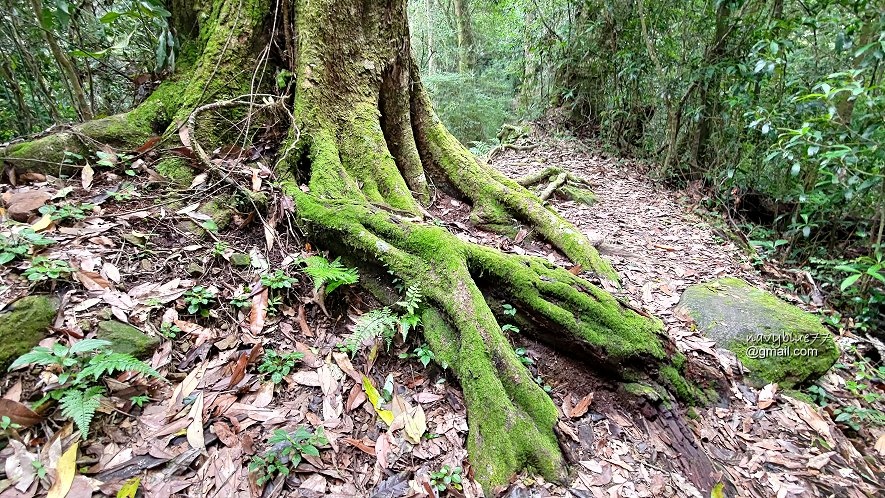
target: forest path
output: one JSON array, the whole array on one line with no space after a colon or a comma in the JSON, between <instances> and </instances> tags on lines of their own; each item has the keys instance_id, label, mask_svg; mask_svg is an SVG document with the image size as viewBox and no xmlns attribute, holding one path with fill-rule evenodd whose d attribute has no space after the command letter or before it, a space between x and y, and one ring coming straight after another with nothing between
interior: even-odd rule
<instances>
[{"instance_id":1,"label":"forest path","mask_svg":"<svg viewBox=\"0 0 885 498\"><path fill-rule=\"evenodd\" d=\"M663 319L668 334L686 355L726 374L731 384L731 393L716 406L697 410L699 416L687 422L695 441L717 470L711 482L726 482L725 496L779 497L796 496L868 496L881 491L859 453L826 412L776 392L773 397L744 383L733 353L716 348L714 343L694 330L690 318L676 309L681 294L688 286L726 276L738 277L798 305L800 299L771 287L723 231L710 225L699 213L694 200L686 193L667 188L651 180L642 162L611 157L583 142L546 138L539 147L529 151L505 150L492 163L512 179L555 165L580 176L591 184L598 200L593 206L552 198L551 205L582 230L600 249L621 276L621 289L606 284L606 289ZM710 496L696 491L690 483L699 481L690 474L698 458L692 445L678 444L670 421L651 422L607 412L609 423L595 425L596 456L581 463L579 477L573 487L587 489L587 496ZM834 369L821 383L836 389L849 374ZM827 441L835 451L820 447L820 440Z\"/></svg>"}]
</instances>

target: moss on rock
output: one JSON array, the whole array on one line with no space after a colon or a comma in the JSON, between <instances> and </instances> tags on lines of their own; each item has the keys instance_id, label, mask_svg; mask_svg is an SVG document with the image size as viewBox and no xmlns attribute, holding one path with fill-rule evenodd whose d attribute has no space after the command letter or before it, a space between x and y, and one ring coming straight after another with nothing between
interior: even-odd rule
<instances>
[{"instance_id":1,"label":"moss on rock","mask_svg":"<svg viewBox=\"0 0 885 498\"><path fill-rule=\"evenodd\" d=\"M701 331L715 341L718 346L731 350L751 372L751 379L758 384L776 382L785 388L806 384L823 375L838 359L839 351L832 336L815 316L781 300L773 295L736 278L723 278L708 283L691 286L683 294L679 304L691 314Z\"/></svg>"},{"instance_id":2,"label":"moss on rock","mask_svg":"<svg viewBox=\"0 0 885 498\"><path fill-rule=\"evenodd\" d=\"M97 337L111 342L110 349L116 352L127 354L143 359L151 355L156 348L160 343L159 339L148 335L137 328L122 322L111 320L99 322L98 326Z\"/></svg>"},{"instance_id":3,"label":"moss on rock","mask_svg":"<svg viewBox=\"0 0 885 498\"><path fill-rule=\"evenodd\" d=\"M15 302L12 306L12 310L0 314L0 371L4 371L16 358L29 351L34 347L45 337L47 329L52 323L55 316L58 304L55 300L45 296L29 296Z\"/></svg>"},{"instance_id":4,"label":"moss on rock","mask_svg":"<svg viewBox=\"0 0 885 498\"><path fill-rule=\"evenodd\" d=\"M162 176L177 185L183 187L189 187L195 177L193 169L188 164L186 159L178 157L168 157L159 161L155 167L156 171Z\"/></svg>"}]
</instances>

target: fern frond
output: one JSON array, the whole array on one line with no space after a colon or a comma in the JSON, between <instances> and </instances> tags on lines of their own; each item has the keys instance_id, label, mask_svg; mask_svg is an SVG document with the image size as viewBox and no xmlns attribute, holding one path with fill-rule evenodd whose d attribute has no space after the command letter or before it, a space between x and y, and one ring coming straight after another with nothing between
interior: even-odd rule
<instances>
[{"instance_id":1,"label":"fern frond","mask_svg":"<svg viewBox=\"0 0 885 498\"><path fill-rule=\"evenodd\" d=\"M24 354L16 359L8 368L9 372L22 366L31 364L40 365L48 365L60 363L60 358L54 355L50 349L42 346L36 346L29 352Z\"/></svg>"},{"instance_id":2,"label":"fern frond","mask_svg":"<svg viewBox=\"0 0 885 498\"><path fill-rule=\"evenodd\" d=\"M99 380L105 375L110 375L122 372L133 372L142 374L151 377L160 377L159 373L143 362L130 355L126 354L110 352L105 352L92 357L84 368L77 375L76 382L80 382L86 379Z\"/></svg>"},{"instance_id":3,"label":"fern frond","mask_svg":"<svg viewBox=\"0 0 885 498\"><path fill-rule=\"evenodd\" d=\"M95 413L100 404L100 398L104 391L104 387L94 386L86 390L74 389L69 389L64 392L59 402L61 409L63 415L73 421L81 432L83 439L87 437L90 426Z\"/></svg>"},{"instance_id":4,"label":"fern frond","mask_svg":"<svg viewBox=\"0 0 885 498\"><path fill-rule=\"evenodd\" d=\"M316 290L324 286L326 294L330 294L338 287L342 285L350 285L354 284L359 280L357 269L345 267L340 261L340 257L330 262L322 256L311 256L305 259L306 266L304 270L312 279Z\"/></svg>"},{"instance_id":5,"label":"fern frond","mask_svg":"<svg viewBox=\"0 0 885 498\"><path fill-rule=\"evenodd\" d=\"M344 346L346 350L350 352L353 357L362 345L373 342L379 338L384 338L387 343L388 348L394 335L398 321L398 317L393 314L389 308L376 309L364 314L358 318L352 327L352 333L345 341Z\"/></svg>"},{"instance_id":6,"label":"fern frond","mask_svg":"<svg viewBox=\"0 0 885 498\"><path fill-rule=\"evenodd\" d=\"M404 309L409 314L414 314L420 307L423 299L423 295L419 286L411 285L405 290L405 298L402 300L397 302L396 304Z\"/></svg>"},{"instance_id":7,"label":"fern frond","mask_svg":"<svg viewBox=\"0 0 885 498\"><path fill-rule=\"evenodd\" d=\"M87 352L105 348L111 345L110 341L99 339L83 339L70 347L69 352L73 354Z\"/></svg>"}]
</instances>

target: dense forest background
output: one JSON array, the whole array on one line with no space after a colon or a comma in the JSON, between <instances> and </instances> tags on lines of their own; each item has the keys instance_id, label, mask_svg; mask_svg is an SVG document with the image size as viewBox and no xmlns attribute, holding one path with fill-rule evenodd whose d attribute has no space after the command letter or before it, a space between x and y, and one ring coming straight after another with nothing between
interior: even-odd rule
<instances>
[{"instance_id":1,"label":"dense forest background","mask_svg":"<svg viewBox=\"0 0 885 498\"><path fill-rule=\"evenodd\" d=\"M439 114L454 135L481 156L497 145L500 126L539 120L556 123L556 133L597 139L614 154L647 159L656 178L702 194L706 208L719 212L762 266L778 263L800 277L783 279L811 301L827 300L842 312L830 316L831 324L864 332L882 329L885 300L885 259L882 243L885 230L885 99L882 76L885 53L885 9L881 1L753 0L720 1L586 0L413 0L409 3L413 53ZM181 59L178 30L165 3L158 0L75 2L63 0L4 0L0 23L0 141L37 133L49 127L118 113L142 101ZM283 87L289 74L277 75Z\"/></svg>"}]
</instances>

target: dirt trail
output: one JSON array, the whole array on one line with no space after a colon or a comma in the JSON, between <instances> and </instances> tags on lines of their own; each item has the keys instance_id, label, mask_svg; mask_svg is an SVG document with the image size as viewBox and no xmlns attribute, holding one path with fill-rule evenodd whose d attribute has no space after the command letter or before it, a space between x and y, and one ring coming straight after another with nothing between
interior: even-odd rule
<instances>
[{"instance_id":1,"label":"dirt trail","mask_svg":"<svg viewBox=\"0 0 885 498\"><path fill-rule=\"evenodd\" d=\"M779 497L870 496L880 492L875 471L882 468L883 459L870 450L872 469L825 412L776 392L774 403L767 407L759 392L743 383L734 356L692 330L690 319L676 310L681 292L689 285L725 276L739 277L759 287L768 287L744 253L696 213L687 195L654 183L645 173L643 163L609 157L581 142L548 139L542 146L527 152L508 150L494 161L496 167L515 179L548 166L559 166L588 180L599 201L591 206L555 199L550 204L581 229L611 261L621 277L622 288L606 288L664 320L668 332L683 352L711 368L725 372L732 384L729 399L723 399L718 406L697 410L697 417L689 423L694 442L700 442L701 450L716 467L712 482L723 481L725 496ZM607 412L607 422L594 425L596 454L579 463L580 472L571 492L579 496L710 496L693 488L699 479L690 474L693 444L679 448L680 430L666 417L651 421L619 415ZM832 372L823 381L839 386L841 377ZM796 297L768 288L795 303L800 302Z\"/></svg>"}]
</instances>

